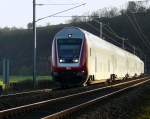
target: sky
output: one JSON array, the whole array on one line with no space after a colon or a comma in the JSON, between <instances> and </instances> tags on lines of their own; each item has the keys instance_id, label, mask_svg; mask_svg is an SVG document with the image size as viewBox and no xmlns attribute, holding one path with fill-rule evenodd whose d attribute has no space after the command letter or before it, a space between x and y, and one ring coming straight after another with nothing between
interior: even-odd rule
<instances>
[{"instance_id":1,"label":"sky","mask_svg":"<svg viewBox=\"0 0 150 119\"><path fill-rule=\"evenodd\" d=\"M40 6L36 6L36 19L37 19L56 13L73 7L83 3L86 3L86 5L82 6L64 13L57 15L60 16L66 16L79 15L83 15L86 13L90 13L99 9L115 7L122 8L120 7L124 7L129 0L36 0L37 5L38 4L42 3L43 4L75 4L73 5L50 5ZM28 23L31 22L32 22L32 14L33 16L32 10L33 12L32 4L33 0L0 0L0 28L9 27L15 27L22 28L26 28ZM70 19L72 18L63 18L51 17L46 19L45 19L38 22L37 23L38 26L42 26L48 24L55 24L64 23Z\"/></svg>"}]
</instances>

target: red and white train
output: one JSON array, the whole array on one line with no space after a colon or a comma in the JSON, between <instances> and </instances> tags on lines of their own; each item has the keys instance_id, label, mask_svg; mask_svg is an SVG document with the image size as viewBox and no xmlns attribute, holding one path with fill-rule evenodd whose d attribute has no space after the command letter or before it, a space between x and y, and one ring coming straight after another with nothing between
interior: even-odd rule
<instances>
[{"instance_id":1,"label":"red and white train","mask_svg":"<svg viewBox=\"0 0 150 119\"><path fill-rule=\"evenodd\" d=\"M118 78L122 78L126 76L127 75L131 76L143 74L144 72L144 64L142 60L138 57L137 56L126 51L100 38L80 28L76 27L65 27L56 34L53 40L52 47L52 54L51 65L52 77L58 81L63 85L78 84L85 84L89 82L90 81L99 81L103 82L109 79L113 76L117 76Z\"/></svg>"}]
</instances>

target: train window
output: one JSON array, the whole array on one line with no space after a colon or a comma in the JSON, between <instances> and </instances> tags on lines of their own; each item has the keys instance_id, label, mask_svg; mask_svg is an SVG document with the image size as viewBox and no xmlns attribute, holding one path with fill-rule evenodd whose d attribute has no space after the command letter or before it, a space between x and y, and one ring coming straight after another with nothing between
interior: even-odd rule
<instances>
[{"instance_id":1,"label":"train window","mask_svg":"<svg viewBox=\"0 0 150 119\"><path fill-rule=\"evenodd\" d=\"M78 61L79 59L81 49L82 39L72 38L68 38L66 39L58 39L57 42L58 55L60 60L61 60L61 63L63 60L63 63L70 63L75 61L73 60Z\"/></svg>"},{"instance_id":2,"label":"train window","mask_svg":"<svg viewBox=\"0 0 150 119\"><path fill-rule=\"evenodd\" d=\"M80 45L61 45L60 48L60 50L65 50L70 49L68 50L75 49L80 49Z\"/></svg>"}]
</instances>

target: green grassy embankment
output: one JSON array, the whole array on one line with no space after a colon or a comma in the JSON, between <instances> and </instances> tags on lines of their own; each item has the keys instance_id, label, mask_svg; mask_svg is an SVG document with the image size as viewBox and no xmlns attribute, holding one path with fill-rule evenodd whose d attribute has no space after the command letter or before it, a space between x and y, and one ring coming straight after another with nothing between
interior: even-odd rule
<instances>
[{"instance_id":1,"label":"green grassy embankment","mask_svg":"<svg viewBox=\"0 0 150 119\"><path fill-rule=\"evenodd\" d=\"M31 81L33 77L31 76L11 76L10 79L10 83L16 83L24 81L28 81L26 80ZM52 80L51 76L37 76L37 80L39 81L40 80ZM4 84L2 83L3 81L3 79L1 75L0 78L0 84Z\"/></svg>"},{"instance_id":2,"label":"green grassy embankment","mask_svg":"<svg viewBox=\"0 0 150 119\"><path fill-rule=\"evenodd\" d=\"M32 76L11 76L10 78L9 85L5 86L2 80L2 76L0 76L0 85L4 87L2 88L5 89L3 93L5 94L9 93L18 92L30 90L34 90L33 89L35 90L35 88L33 88L33 83ZM37 85L36 89L52 88L56 86L54 81L52 80L51 76L37 76Z\"/></svg>"},{"instance_id":3,"label":"green grassy embankment","mask_svg":"<svg viewBox=\"0 0 150 119\"><path fill-rule=\"evenodd\" d=\"M2 86L3 88L4 85L2 80L0 78L0 86Z\"/></svg>"},{"instance_id":4,"label":"green grassy embankment","mask_svg":"<svg viewBox=\"0 0 150 119\"><path fill-rule=\"evenodd\" d=\"M10 79L10 83L17 83L25 81L32 81L33 77L31 76L11 76ZM44 80L51 80L53 79L49 76L37 76L37 80L39 81Z\"/></svg>"},{"instance_id":5,"label":"green grassy embankment","mask_svg":"<svg viewBox=\"0 0 150 119\"><path fill-rule=\"evenodd\" d=\"M0 87L1 85L4 89L3 79L2 81L2 76L0 76Z\"/></svg>"}]
</instances>

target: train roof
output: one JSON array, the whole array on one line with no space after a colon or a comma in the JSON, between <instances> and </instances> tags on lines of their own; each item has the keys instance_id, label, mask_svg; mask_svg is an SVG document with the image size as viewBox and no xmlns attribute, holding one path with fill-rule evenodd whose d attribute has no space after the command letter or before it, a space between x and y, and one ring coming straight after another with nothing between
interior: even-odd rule
<instances>
[{"instance_id":1,"label":"train roof","mask_svg":"<svg viewBox=\"0 0 150 119\"><path fill-rule=\"evenodd\" d=\"M97 39L101 40L105 45L105 46L109 46L110 45L114 47L120 55L121 53L122 55L122 52L126 53L132 57L136 57L136 59L142 62L143 62L139 57L132 53L127 51L126 50L119 47L101 38L83 29L78 27L70 26L72 27L65 27L56 34L55 37L58 36L62 36L63 33L69 31L67 30L77 31L81 32L80 36L82 34L83 37L87 35L87 34L91 35ZM98 46L98 43L94 43L97 44Z\"/></svg>"},{"instance_id":2,"label":"train roof","mask_svg":"<svg viewBox=\"0 0 150 119\"><path fill-rule=\"evenodd\" d=\"M82 38L84 38L85 35L83 31L81 31L83 30L77 27L72 27L74 26L70 27L65 27L58 32L56 33L55 38L63 38L64 36L64 38L68 37L68 34L70 34L72 35L72 38L75 37L79 36L77 37ZM74 34L75 32L75 36ZM68 33L68 32L69 32L70 33Z\"/></svg>"},{"instance_id":3,"label":"train roof","mask_svg":"<svg viewBox=\"0 0 150 119\"><path fill-rule=\"evenodd\" d=\"M132 53L127 51L127 50L121 48L103 39L87 31L80 28L78 28L78 29L86 34L88 33L89 34L93 36L98 38L100 40L104 42L102 43L108 44L106 46L110 45L114 47L116 50L117 53L118 51L118 54L122 54L122 52L126 53L126 54L130 55L130 56L135 58L136 56L136 59L142 62L144 61L141 61L141 59L139 57ZM97 44L98 46L98 43L94 43ZM76 26L75 28L77 28Z\"/></svg>"}]
</instances>

